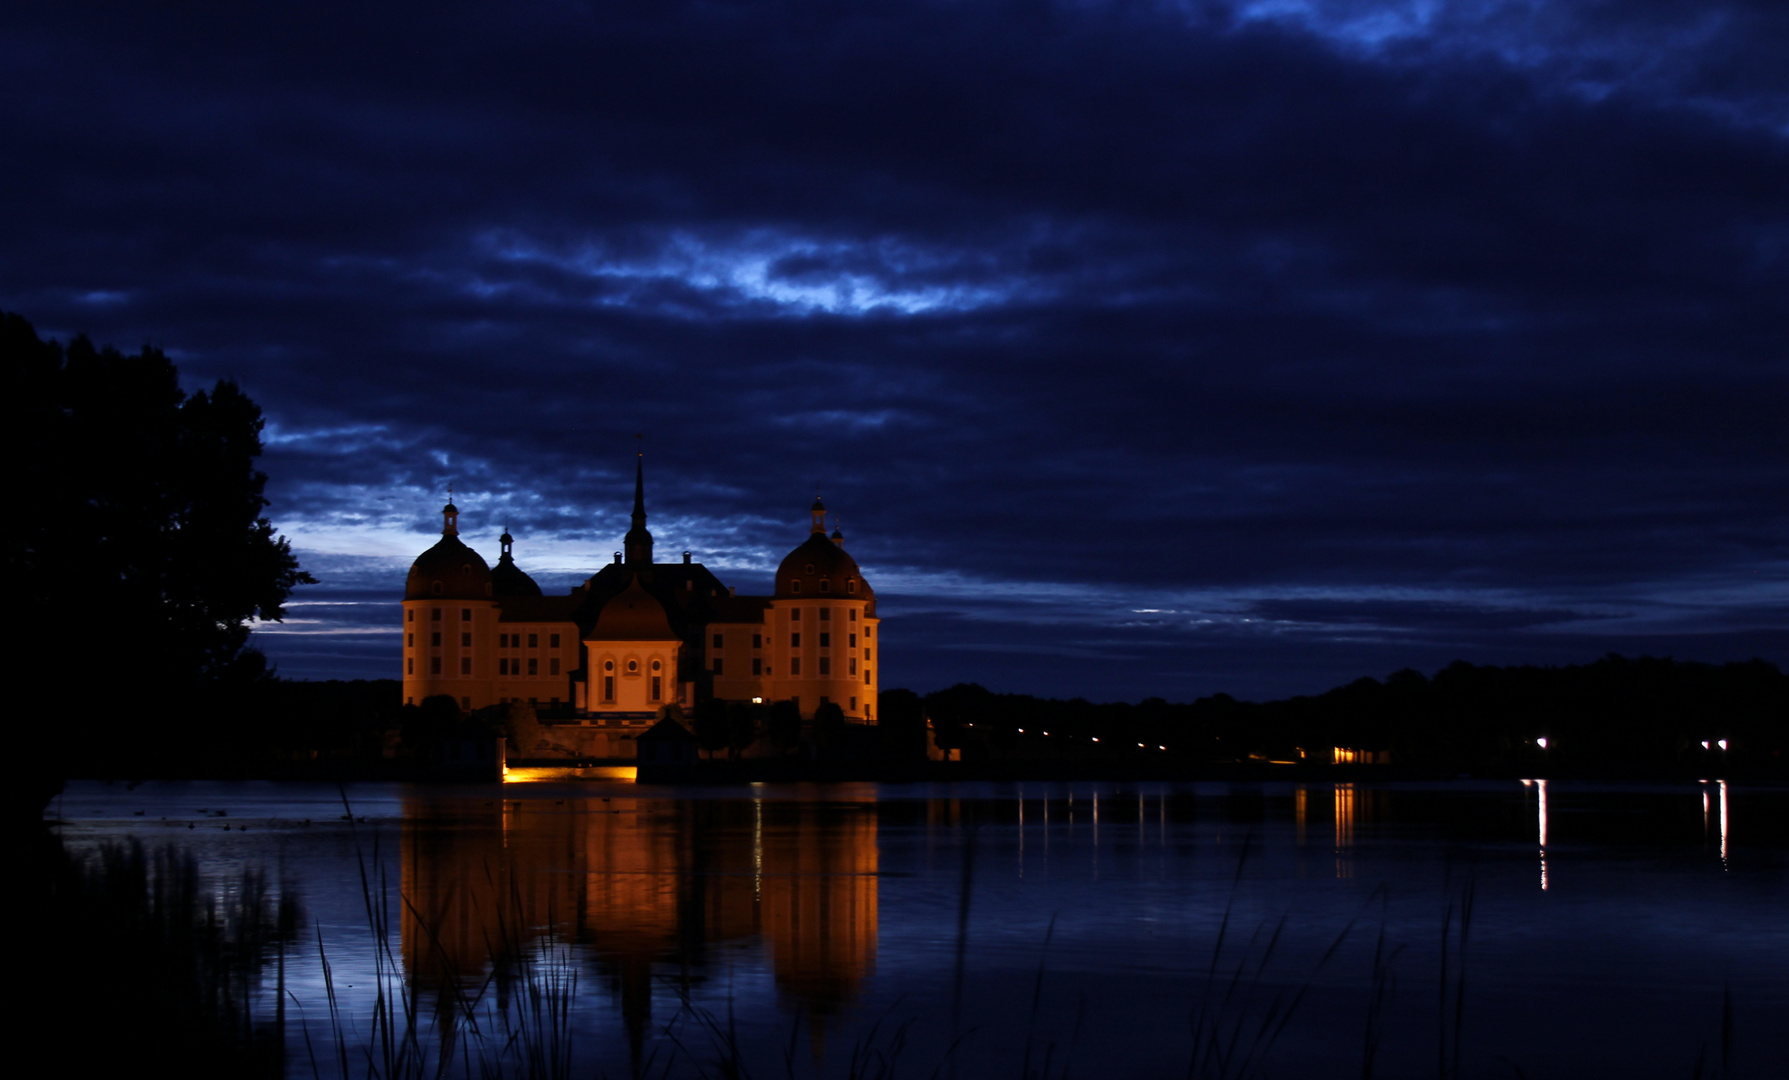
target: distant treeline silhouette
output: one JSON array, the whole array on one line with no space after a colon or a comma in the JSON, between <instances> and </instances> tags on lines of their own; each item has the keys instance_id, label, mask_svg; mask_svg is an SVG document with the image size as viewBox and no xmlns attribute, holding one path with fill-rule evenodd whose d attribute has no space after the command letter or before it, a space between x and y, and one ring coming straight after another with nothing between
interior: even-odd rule
<instances>
[{"instance_id":1,"label":"distant treeline silhouette","mask_svg":"<svg viewBox=\"0 0 1789 1080\"><path fill-rule=\"evenodd\" d=\"M938 747L959 750L962 761L1146 765L1153 769L1254 762L1329 763L1336 748L1387 755L1391 764L1435 771L1496 769L1588 772L1662 768L1713 773L1783 771L1789 763L1789 676L1762 659L1720 665L1611 655L1588 665L1496 667L1457 662L1430 676L1408 669L1383 679L1363 678L1321 694L1252 704L1221 693L1182 705L1155 698L1136 703L1048 699L963 684L922 696L901 688L881 693L877 752L895 763L924 760L928 719ZM361 760L392 754L427 727L425 710L402 706L399 681L273 681L259 688L251 715L262 740L258 761Z\"/></svg>"},{"instance_id":2,"label":"distant treeline silhouette","mask_svg":"<svg viewBox=\"0 0 1789 1080\"><path fill-rule=\"evenodd\" d=\"M1196 762L1331 760L1335 747L1388 753L1392 764L1444 769L1531 765L1578 770L1643 766L1782 767L1789 745L1789 676L1762 659L1718 665L1612 654L1588 665L1497 667L1455 662L1430 677L1409 669L1384 679L1363 678L1321 694L1253 704L1220 694L1179 705L1155 698L1136 704L1043 699L1021 694L996 694L976 684L960 684L923 698L939 744L961 748L964 760L1038 756L1167 755Z\"/></svg>"}]
</instances>

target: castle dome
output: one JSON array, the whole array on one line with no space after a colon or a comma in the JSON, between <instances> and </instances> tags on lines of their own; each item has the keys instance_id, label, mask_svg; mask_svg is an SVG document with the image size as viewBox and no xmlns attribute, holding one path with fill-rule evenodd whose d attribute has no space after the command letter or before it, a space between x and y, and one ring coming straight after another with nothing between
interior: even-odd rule
<instances>
[{"instance_id":1,"label":"castle dome","mask_svg":"<svg viewBox=\"0 0 1789 1080\"><path fill-rule=\"evenodd\" d=\"M450 501L443 509L444 522L442 539L414 560L406 579L405 600L442 599L489 599L493 594L492 572L483 558L459 539L457 531L458 508Z\"/></svg>"},{"instance_id":2,"label":"castle dome","mask_svg":"<svg viewBox=\"0 0 1789 1080\"><path fill-rule=\"evenodd\" d=\"M604 604L588 640L630 641L679 640L673 631L663 605L643 588L637 575L627 587Z\"/></svg>"},{"instance_id":3,"label":"castle dome","mask_svg":"<svg viewBox=\"0 0 1789 1080\"><path fill-rule=\"evenodd\" d=\"M438 598L453 599L489 599L493 594L493 576L488 564L478 553L460 541L457 535L444 535L441 540L419 556L413 563L406 582L405 600Z\"/></svg>"},{"instance_id":4,"label":"castle dome","mask_svg":"<svg viewBox=\"0 0 1789 1080\"><path fill-rule=\"evenodd\" d=\"M874 594L853 557L823 532L815 531L781 561L776 574L774 596L778 599L811 599L819 597L866 600L873 605Z\"/></svg>"}]
</instances>

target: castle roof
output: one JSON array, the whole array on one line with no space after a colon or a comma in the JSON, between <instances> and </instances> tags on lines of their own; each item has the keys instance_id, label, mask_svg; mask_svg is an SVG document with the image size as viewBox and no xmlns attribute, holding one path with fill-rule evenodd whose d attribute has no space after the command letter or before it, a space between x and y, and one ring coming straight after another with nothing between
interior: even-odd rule
<instances>
[{"instance_id":1,"label":"castle roof","mask_svg":"<svg viewBox=\"0 0 1789 1080\"><path fill-rule=\"evenodd\" d=\"M800 598L809 599L819 595L852 596L873 602L873 591L864 579L853 557L821 531L816 531L784 558L778 568L774 586L774 596L778 599ZM852 580L857 583L855 592L850 588Z\"/></svg>"},{"instance_id":2,"label":"castle roof","mask_svg":"<svg viewBox=\"0 0 1789 1080\"><path fill-rule=\"evenodd\" d=\"M627 587L604 604L594 626L586 636L591 640L647 641L652 640L681 640L673 631L663 604L644 589L637 575Z\"/></svg>"},{"instance_id":3,"label":"castle roof","mask_svg":"<svg viewBox=\"0 0 1789 1080\"><path fill-rule=\"evenodd\" d=\"M492 574L487 562L475 551L459 540L457 534L448 533L413 562L406 581L405 599L488 599L493 595Z\"/></svg>"}]
</instances>

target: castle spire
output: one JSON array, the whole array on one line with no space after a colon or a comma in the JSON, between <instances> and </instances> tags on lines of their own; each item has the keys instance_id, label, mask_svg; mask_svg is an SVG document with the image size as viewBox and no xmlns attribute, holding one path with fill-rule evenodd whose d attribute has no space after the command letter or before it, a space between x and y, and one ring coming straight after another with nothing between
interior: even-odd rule
<instances>
[{"instance_id":1,"label":"castle spire","mask_svg":"<svg viewBox=\"0 0 1789 1080\"><path fill-rule=\"evenodd\" d=\"M449 500L442 510L444 522L442 531L444 536L457 536L457 519L459 512L452 500L452 486L448 488Z\"/></svg>"},{"instance_id":2,"label":"castle spire","mask_svg":"<svg viewBox=\"0 0 1789 1080\"><path fill-rule=\"evenodd\" d=\"M632 515L632 526L624 538L624 557L627 565L640 567L650 567L653 560L653 537L646 527L647 516L644 505L643 472L643 449L637 452L635 494Z\"/></svg>"}]
</instances>

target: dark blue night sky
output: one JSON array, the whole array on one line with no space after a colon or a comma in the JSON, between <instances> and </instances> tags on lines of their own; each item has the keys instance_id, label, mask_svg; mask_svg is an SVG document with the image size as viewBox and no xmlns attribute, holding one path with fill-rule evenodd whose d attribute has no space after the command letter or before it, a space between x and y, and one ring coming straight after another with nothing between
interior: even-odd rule
<instances>
[{"instance_id":1,"label":"dark blue night sky","mask_svg":"<svg viewBox=\"0 0 1789 1080\"><path fill-rule=\"evenodd\" d=\"M50 336L166 348L192 385L233 377L266 408L271 515L318 579L258 641L288 676L396 677L402 572L431 539L450 483L470 542L491 558L507 522L522 566L556 590L607 562L627 525L636 431L646 433L648 507L660 552L689 549L742 592L763 591L819 486L882 601L885 685L929 690L972 679L999 690L1112 699L1282 696L1411 666L1583 662L1609 651L1789 663L1789 10L1780 0L1575 2L947 3L31 3L0 7L0 303Z\"/></svg>"}]
</instances>

